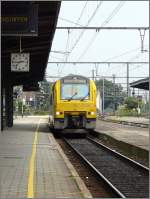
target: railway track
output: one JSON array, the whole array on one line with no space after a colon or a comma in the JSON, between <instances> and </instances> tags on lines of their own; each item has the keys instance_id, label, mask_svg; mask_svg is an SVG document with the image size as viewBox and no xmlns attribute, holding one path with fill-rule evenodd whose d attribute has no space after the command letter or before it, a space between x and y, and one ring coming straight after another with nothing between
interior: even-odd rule
<instances>
[{"instance_id":1,"label":"railway track","mask_svg":"<svg viewBox=\"0 0 150 199\"><path fill-rule=\"evenodd\" d=\"M122 121L110 119L104 119L100 117L98 117L100 121L101 120L107 122L117 123L120 124L132 126L144 128L148 128L149 126L149 124L136 122Z\"/></svg>"},{"instance_id":2,"label":"railway track","mask_svg":"<svg viewBox=\"0 0 150 199\"><path fill-rule=\"evenodd\" d=\"M116 194L116 197L127 198L148 198L149 196L149 169L146 167L122 155L95 141L90 138L78 139L68 139L64 138L65 142L80 156L93 171L96 175L96 177L102 179L106 185L110 187L111 191Z\"/></svg>"}]
</instances>

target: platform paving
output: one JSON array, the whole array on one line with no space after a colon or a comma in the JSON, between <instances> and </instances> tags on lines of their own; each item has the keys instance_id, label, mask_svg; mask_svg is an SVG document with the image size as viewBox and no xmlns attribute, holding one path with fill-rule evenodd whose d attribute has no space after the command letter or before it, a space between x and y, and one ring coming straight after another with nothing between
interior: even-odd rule
<instances>
[{"instance_id":1,"label":"platform paving","mask_svg":"<svg viewBox=\"0 0 150 199\"><path fill-rule=\"evenodd\" d=\"M82 184L84 188L84 193L80 190L83 190L77 182L75 177L69 169L59 150L60 150L53 136L46 127L47 119L38 117L24 117L23 119L19 118L14 121L14 127L6 129L0 134L0 198L29 198L29 192L32 192L32 190L28 190L29 178L29 172L34 164L35 169L30 173L34 173L33 186L34 198L78 198L91 197L90 192L85 193L86 189L85 185ZM35 142L35 133L39 119L40 119L40 125L37 134L37 142L33 145L34 140ZM35 160L33 164L30 165L30 162L33 157L33 147L34 149L36 144Z\"/></svg>"},{"instance_id":2,"label":"platform paving","mask_svg":"<svg viewBox=\"0 0 150 199\"><path fill-rule=\"evenodd\" d=\"M110 119L120 121L134 122L137 123L149 124L149 119L144 117L128 117L122 116L124 117L114 116L106 116L106 119Z\"/></svg>"},{"instance_id":3,"label":"platform paving","mask_svg":"<svg viewBox=\"0 0 150 199\"><path fill-rule=\"evenodd\" d=\"M100 120L97 119L96 126L96 131L107 135L112 137L120 141L122 141L138 147L144 149L149 150L149 132L148 128L143 128L139 127L129 126L121 124L109 122L104 121Z\"/></svg>"},{"instance_id":4,"label":"platform paving","mask_svg":"<svg viewBox=\"0 0 150 199\"><path fill-rule=\"evenodd\" d=\"M30 156L32 149L32 143L34 135L34 133L38 120L38 119L28 121L28 120L24 119L22 123L22 120L18 120L16 125L12 128L5 129L0 135L0 197L3 198L21 198L26 197L27 192L28 174L28 168Z\"/></svg>"}]
</instances>

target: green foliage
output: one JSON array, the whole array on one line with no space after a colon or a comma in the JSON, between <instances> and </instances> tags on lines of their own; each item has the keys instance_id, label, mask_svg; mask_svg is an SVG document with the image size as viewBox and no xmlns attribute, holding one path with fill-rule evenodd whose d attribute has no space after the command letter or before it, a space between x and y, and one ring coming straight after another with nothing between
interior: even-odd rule
<instances>
[{"instance_id":1,"label":"green foliage","mask_svg":"<svg viewBox=\"0 0 150 199\"><path fill-rule=\"evenodd\" d=\"M118 105L121 104L123 104L124 99L126 95L126 94L123 90L123 86L122 88L121 84L115 84L111 81L104 79L104 94L105 99L104 104L105 110L110 110L114 109L116 110ZM99 89L101 93L101 97L103 93L103 80L101 80L103 79L99 80L95 82L96 84L97 89Z\"/></svg>"},{"instance_id":2,"label":"green foliage","mask_svg":"<svg viewBox=\"0 0 150 199\"><path fill-rule=\"evenodd\" d=\"M18 113L20 113L21 115L22 111L22 101L18 101Z\"/></svg>"},{"instance_id":3,"label":"green foliage","mask_svg":"<svg viewBox=\"0 0 150 199\"><path fill-rule=\"evenodd\" d=\"M23 104L22 102L23 101L17 101L16 98L13 102L13 110L15 114L17 114L21 115L22 113L22 108L23 110L24 115L25 114L29 113L29 107L28 106ZM22 106L23 105L23 108Z\"/></svg>"},{"instance_id":4,"label":"green foliage","mask_svg":"<svg viewBox=\"0 0 150 199\"><path fill-rule=\"evenodd\" d=\"M32 113L35 115L48 115L50 113L47 111L43 111L37 110Z\"/></svg>"},{"instance_id":5,"label":"green foliage","mask_svg":"<svg viewBox=\"0 0 150 199\"><path fill-rule=\"evenodd\" d=\"M48 80L44 79L44 81L40 82L40 96L41 96L39 100L38 99L38 104L36 108L37 108L38 111L48 111L49 107L49 99L50 91L49 89L50 83L46 81Z\"/></svg>"},{"instance_id":6,"label":"green foliage","mask_svg":"<svg viewBox=\"0 0 150 199\"><path fill-rule=\"evenodd\" d=\"M116 112L116 115L121 116L140 116L144 115L142 116L146 115L147 112L148 114L149 107L148 109L148 104L144 104L143 101L137 98L133 97L128 97L124 100L124 104L123 106L119 106ZM138 111L138 107L139 107L141 111L140 112L139 114Z\"/></svg>"},{"instance_id":7,"label":"green foliage","mask_svg":"<svg viewBox=\"0 0 150 199\"><path fill-rule=\"evenodd\" d=\"M119 117L124 116L139 116L139 115L136 109L129 109L124 105L120 106L119 106L116 112L116 116L121 116Z\"/></svg>"},{"instance_id":8,"label":"green foliage","mask_svg":"<svg viewBox=\"0 0 150 199\"><path fill-rule=\"evenodd\" d=\"M149 114L149 103L144 104L146 103L142 103L141 106L141 115L144 116L148 116Z\"/></svg>"},{"instance_id":9,"label":"green foliage","mask_svg":"<svg viewBox=\"0 0 150 199\"><path fill-rule=\"evenodd\" d=\"M45 93L49 94L49 82L46 81L48 80L43 80L45 81L40 82L40 87L44 92Z\"/></svg>"},{"instance_id":10,"label":"green foliage","mask_svg":"<svg viewBox=\"0 0 150 199\"><path fill-rule=\"evenodd\" d=\"M126 108L130 110L135 109L138 107L139 101L137 98L133 97L127 97L124 102L126 104Z\"/></svg>"}]
</instances>

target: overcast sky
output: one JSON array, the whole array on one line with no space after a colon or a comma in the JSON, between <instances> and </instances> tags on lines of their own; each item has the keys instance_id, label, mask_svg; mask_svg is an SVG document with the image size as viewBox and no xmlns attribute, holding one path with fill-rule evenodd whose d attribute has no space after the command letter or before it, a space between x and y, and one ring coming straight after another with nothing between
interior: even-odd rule
<instances>
[{"instance_id":1,"label":"overcast sky","mask_svg":"<svg viewBox=\"0 0 150 199\"><path fill-rule=\"evenodd\" d=\"M148 61L149 52L141 53L141 40L139 30L100 30L98 33L94 30L70 30L69 34L67 30L56 30L51 51L55 51L70 52L69 55L60 53L50 52L49 61L111 61ZM149 26L149 2L147 1L74 1L62 1L57 26L77 26L72 22L85 26L133 26ZM46 73L50 76L64 76L68 74L78 74L88 76L92 76L91 70L96 68L94 65L77 65L58 64L60 65L52 64L48 64ZM126 76L126 65L98 65L98 75L111 76L114 74L117 76ZM130 65L130 76L148 76L148 65ZM144 49L149 51L149 32L146 30L144 40ZM127 80L117 79L118 82L124 82ZM131 82L138 79L130 79Z\"/></svg>"}]
</instances>

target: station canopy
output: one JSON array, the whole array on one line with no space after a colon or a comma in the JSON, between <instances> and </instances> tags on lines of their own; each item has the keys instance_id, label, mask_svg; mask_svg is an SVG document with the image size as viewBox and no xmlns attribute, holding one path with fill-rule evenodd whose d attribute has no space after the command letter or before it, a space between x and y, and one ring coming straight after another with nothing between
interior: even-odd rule
<instances>
[{"instance_id":1,"label":"station canopy","mask_svg":"<svg viewBox=\"0 0 150 199\"><path fill-rule=\"evenodd\" d=\"M56 27L61 3L60 1L2 1L2 10L1 14L3 22L7 22L10 20L7 16L14 16L14 13L23 10L28 7L31 8L34 5L37 9L37 14L38 18L35 25L33 21L32 20L30 26L37 25L37 35L32 33L34 35L19 35L19 30L17 35L8 35L9 31L11 32L11 24L9 30L6 25L6 33L3 33L5 27L2 22L2 42L1 49L2 55L1 53L2 75L2 81L3 87L6 87L8 84L13 86L22 85L24 86L26 90L32 90L32 87L36 85L38 81L42 81L44 77L46 68L48 61L49 56ZM29 68L30 66L29 72L17 72L11 71L11 53L18 53L20 49L20 44L21 46L22 53L30 53L30 61ZM14 22L14 20L27 20L23 18L16 18L12 18L10 22ZM34 17L34 12L33 14L30 8L30 14ZM13 31L17 31L17 27ZM19 21L20 24L23 21Z\"/></svg>"},{"instance_id":2,"label":"station canopy","mask_svg":"<svg viewBox=\"0 0 150 199\"><path fill-rule=\"evenodd\" d=\"M130 86L134 88L144 89L145 90L149 90L149 78L144 78L146 79L143 79L130 83Z\"/></svg>"}]
</instances>

